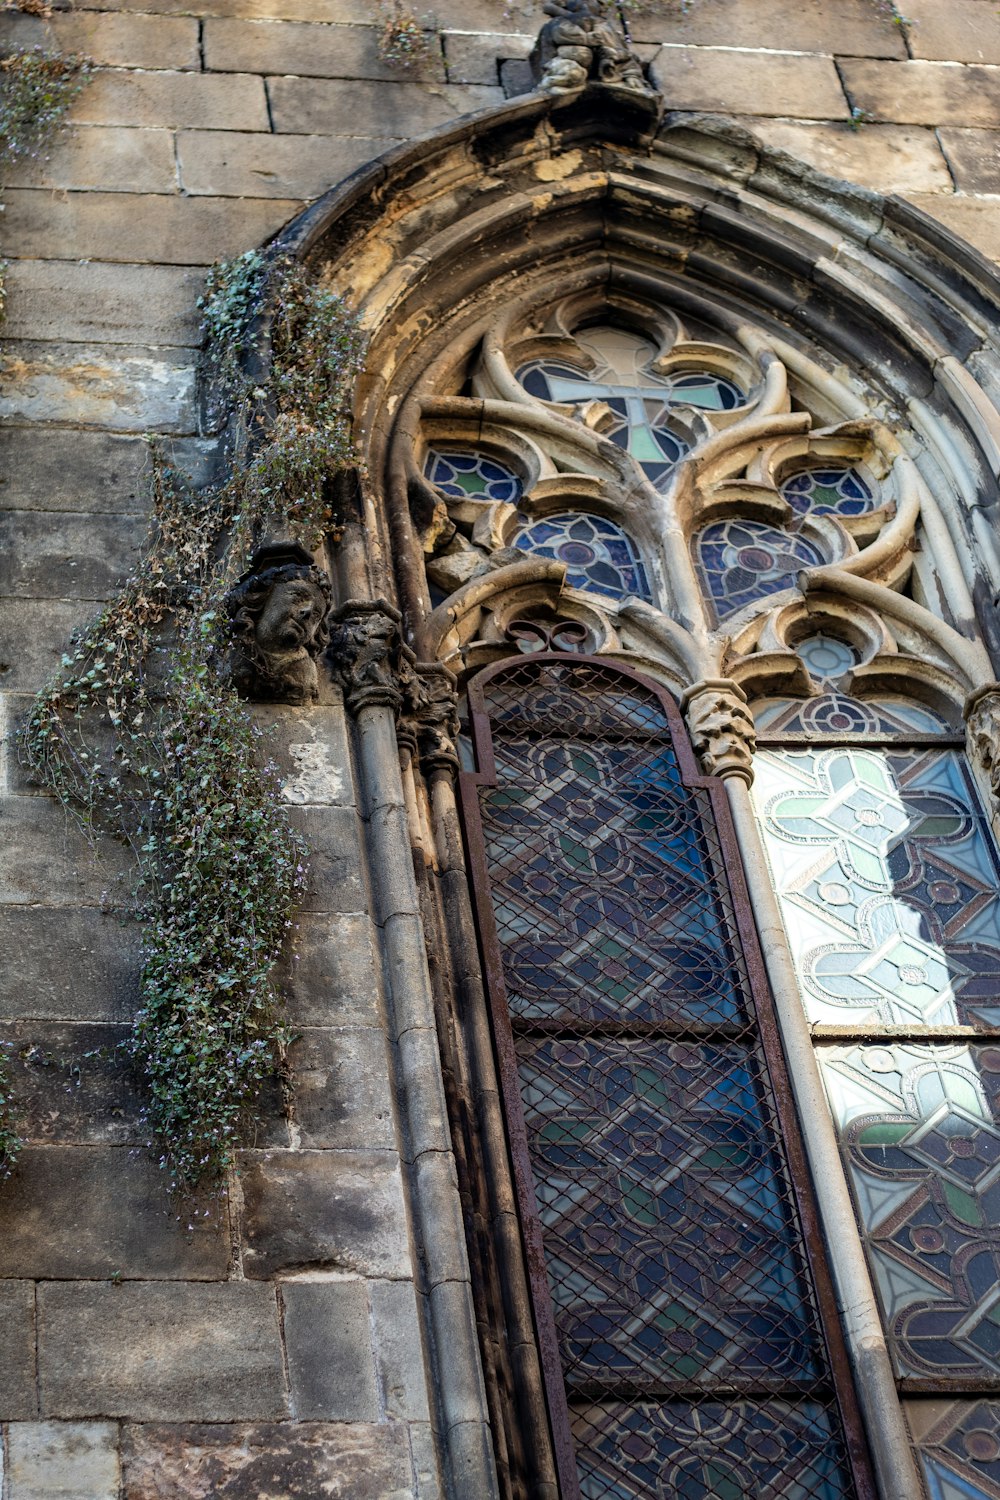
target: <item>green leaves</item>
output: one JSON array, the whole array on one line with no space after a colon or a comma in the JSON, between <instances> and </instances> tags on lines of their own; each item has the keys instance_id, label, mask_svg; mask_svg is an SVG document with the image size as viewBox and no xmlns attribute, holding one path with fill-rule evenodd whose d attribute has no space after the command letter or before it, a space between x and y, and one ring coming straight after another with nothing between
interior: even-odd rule
<instances>
[{"instance_id":1,"label":"green leaves","mask_svg":"<svg viewBox=\"0 0 1000 1500\"><path fill-rule=\"evenodd\" d=\"M153 523L136 572L64 656L59 674L36 700L21 739L21 759L88 829L129 843L138 861L138 910L146 935L140 1004L128 1049L147 1090L146 1119L173 1187L184 1191L218 1180L231 1164L246 1121L288 1038L270 977L304 887L306 851L288 824L275 774L264 765L259 735L249 713L225 679L226 593L244 567L260 530L277 515L311 544L335 524L327 500L328 480L356 457L351 440L351 396L363 355L363 338L342 302L296 267L276 269L256 250L213 269L201 304L208 335L227 350L241 429L255 438L237 445L239 460L225 484L199 493L188 489L151 439ZM272 372L268 390L248 387L239 374L237 356L266 291L272 305ZM0 1056L0 1174L3 1170L7 1094Z\"/></svg>"}]
</instances>

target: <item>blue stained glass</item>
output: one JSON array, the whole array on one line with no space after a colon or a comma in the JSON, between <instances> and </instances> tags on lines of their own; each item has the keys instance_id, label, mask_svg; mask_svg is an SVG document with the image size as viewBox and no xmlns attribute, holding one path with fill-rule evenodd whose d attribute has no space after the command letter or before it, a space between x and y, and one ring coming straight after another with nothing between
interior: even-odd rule
<instances>
[{"instance_id":1,"label":"blue stained glass","mask_svg":"<svg viewBox=\"0 0 1000 1500\"><path fill-rule=\"evenodd\" d=\"M488 502L502 501L515 504L519 502L523 489L520 479L509 469L479 452L431 449L428 453L424 470L426 478L437 488L450 497Z\"/></svg>"},{"instance_id":2,"label":"blue stained glass","mask_svg":"<svg viewBox=\"0 0 1000 1500\"><path fill-rule=\"evenodd\" d=\"M633 595L652 602L652 595L642 561L632 541L616 523L604 517L586 514L565 513L524 525L513 543L522 550L567 564L567 584L572 587L619 597Z\"/></svg>"},{"instance_id":3,"label":"blue stained glass","mask_svg":"<svg viewBox=\"0 0 1000 1500\"><path fill-rule=\"evenodd\" d=\"M782 485L781 494L798 514L833 514L848 517L864 514L881 504L880 498L855 468L847 467L812 468L799 472Z\"/></svg>"},{"instance_id":4,"label":"blue stained glass","mask_svg":"<svg viewBox=\"0 0 1000 1500\"><path fill-rule=\"evenodd\" d=\"M827 561L818 548L800 536L779 530L765 523L754 521L731 520L709 524L695 539L695 561L705 592L717 605L720 616L728 615L753 601L794 585L797 573L804 568L818 566Z\"/></svg>"}]
</instances>

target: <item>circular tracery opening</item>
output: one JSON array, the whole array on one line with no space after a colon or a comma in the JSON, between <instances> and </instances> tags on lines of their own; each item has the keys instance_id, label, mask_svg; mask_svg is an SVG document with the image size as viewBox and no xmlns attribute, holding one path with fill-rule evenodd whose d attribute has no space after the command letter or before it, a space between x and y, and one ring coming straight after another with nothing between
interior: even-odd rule
<instances>
[{"instance_id":1,"label":"circular tracery opening","mask_svg":"<svg viewBox=\"0 0 1000 1500\"><path fill-rule=\"evenodd\" d=\"M562 562L567 566L566 582L569 587L600 593L619 598L630 595L654 602L642 560L633 541L618 524L606 517L574 512L549 515L535 522L522 516L523 524L513 540L520 550Z\"/></svg>"}]
</instances>

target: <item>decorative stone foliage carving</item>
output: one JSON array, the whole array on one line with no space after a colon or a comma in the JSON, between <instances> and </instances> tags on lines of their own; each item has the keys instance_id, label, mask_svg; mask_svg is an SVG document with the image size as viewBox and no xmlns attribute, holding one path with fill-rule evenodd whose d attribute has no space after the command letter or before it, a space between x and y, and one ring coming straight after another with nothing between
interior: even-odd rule
<instances>
[{"instance_id":1,"label":"decorative stone foliage carving","mask_svg":"<svg viewBox=\"0 0 1000 1500\"><path fill-rule=\"evenodd\" d=\"M643 76L641 65L631 48L616 9L604 5L601 0L548 0L543 9L550 19L543 25L531 57L531 64L537 87L551 93L569 93L581 88L591 79L643 94L653 93Z\"/></svg>"},{"instance_id":2,"label":"decorative stone foliage carving","mask_svg":"<svg viewBox=\"0 0 1000 1500\"><path fill-rule=\"evenodd\" d=\"M689 688L681 699L693 745L706 774L723 776L738 775L750 784L753 778L752 759L756 744L754 721L745 695L736 683L726 679L707 679Z\"/></svg>"},{"instance_id":3,"label":"decorative stone foliage carving","mask_svg":"<svg viewBox=\"0 0 1000 1500\"><path fill-rule=\"evenodd\" d=\"M388 706L397 714L403 702L404 692L401 676L405 656L409 654L401 638L399 612L383 598L370 601L348 600L335 614L331 632L330 659L333 672L343 685L346 706L353 716L369 705Z\"/></svg>"},{"instance_id":4,"label":"decorative stone foliage carving","mask_svg":"<svg viewBox=\"0 0 1000 1500\"><path fill-rule=\"evenodd\" d=\"M986 771L994 797L1000 803L1000 684L990 683L969 697L966 707L967 736L970 754Z\"/></svg>"},{"instance_id":5,"label":"decorative stone foliage carving","mask_svg":"<svg viewBox=\"0 0 1000 1500\"><path fill-rule=\"evenodd\" d=\"M302 704L316 699L318 686L316 661L329 642L329 615L332 593L328 575L314 564L307 550L295 543L277 542L262 545L255 554L251 566L226 597L233 641L230 657L230 676L240 694L250 699Z\"/></svg>"},{"instance_id":6,"label":"decorative stone foliage carving","mask_svg":"<svg viewBox=\"0 0 1000 1500\"><path fill-rule=\"evenodd\" d=\"M456 770L460 764L455 742L459 729L456 682L453 674L440 664L419 662L415 665L413 674L420 690L414 709L414 718L421 761L426 772L438 769Z\"/></svg>"}]
</instances>

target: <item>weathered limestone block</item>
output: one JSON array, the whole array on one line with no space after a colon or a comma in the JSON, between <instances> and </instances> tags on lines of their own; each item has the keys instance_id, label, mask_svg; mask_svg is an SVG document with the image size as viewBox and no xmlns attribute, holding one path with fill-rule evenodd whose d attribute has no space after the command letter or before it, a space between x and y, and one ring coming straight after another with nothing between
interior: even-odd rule
<instances>
[{"instance_id":1,"label":"weathered limestone block","mask_svg":"<svg viewBox=\"0 0 1000 1500\"><path fill-rule=\"evenodd\" d=\"M15 1172L0 1194L0 1276L52 1278L109 1278L116 1276L202 1281L226 1276L230 1250L227 1205L215 1203L211 1219L180 1220L167 1195L167 1177L150 1154L123 1147L51 1145L24 1149ZM78 1413L94 1415L99 1408Z\"/></svg>"},{"instance_id":2,"label":"weathered limestone block","mask_svg":"<svg viewBox=\"0 0 1000 1500\"><path fill-rule=\"evenodd\" d=\"M177 135L180 178L184 191L191 195L230 195L241 198L310 200L399 142L399 138L381 136L360 138L332 135L263 135L257 132L182 130Z\"/></svg>"},{"instance_id":3,"label":"weathered limestone block","mask_svg":"<svg viewBox=\"0 0 1000 1500\"><path fill-rule=\"evenodd\" d=\"M137 1004L141 936L137 925L114 912L104 912L94 907L0 906L0 951L5 956L0 968L0 1019L39 1018L87 1021L121 1021L130 1018Z\"/></svg>"},{"instance_id":4,"label":"weathered limestone block","mask_svg":"<svg viewBox=\"0 0 1000 1500\"><path fill-rule=\"evenodd\" d=\"M204 26L204 48L206 69L310 77L398 81L399 73L378 56L377 27L333 24L314 25L277 21L206 19ZM439 52L432 48L430 59L420 71L421 79L442 83L446 80Z\"/></svg>"},{"instance_id":5,"label":"weathered limestone block","mask_svg":"<svg viewBox=\"0 0 1000 1500\"><path fill-rule=\"evenodd\" d=\"M300 909L304 913L326 912L351 913L363 911L366 904L361 871L358 819L356 812L351 807L295 806L288 809L289 821L305 838L309 853L306 889Z\"/></svg>"},{"instance_id":6,"label":"weathered limestone block","mask_svg":"<svg viewBox=\"0 0 1000 1500\"><path fill-rule=\"evenodd\" d=\"M7 1481L4 1500L118 1500L120 1492L120 1472L117 1424L106 1422L13 1422L8 1430Z\"/></svg>"},{"instance_id":7,"label":"weathered limestone block","mask_svg":"<svg viewBox=\"0 0 1000 1500\"><path fill-rule=\"evenodd\" d=\"M278 968L278 983L287 997L289 1016L296 1024L319 1026L379 1026L381 1017L379 983L375 965L373 925L366 914L318 916L298 914L286 954Z\"/></svg>"},{"instance_id":8,"label":"weathered limestone block","mask_svg":"<svg viewBox=\"0 0 1000 1500\"><path fill-rule=\"evenodd\" d=\"M123 14L104 16L57 13L45 19L24 14L0 15L0 47L49 47L64 53L78 53L89 57L95 64L121 68L162 69L196 69L200 68L198 22L194 16L169 18L143 14Z\"/></svg>"},{"instance_id":9,"label":"weathered limestone block","mask_svg":"<svg viewBox=\"0 0 1000 1500\"><path fill-rule=\"evenodd\" d=\"M433 91L418 83L401 82L388 84L365 81L331 81L279 76L270 80L269 89L275 130L280 133L409 138L435 126L445 124L464 113L503 102L503 92L499 87L451 86Z\"/></svg>"},{"instance_id":10,"label":"weathered limestone block","mask_svg":"<svg viewBox=\"0 0 1000 1500\"><path fill-rule=\"evenodd\" d=\"M328 1270L391 1278L411 1276L404 1201L398 1159L393 1151L328 1151L247 1152L242 1155L245 1239L244 1268L248 1277L257 1278L295 1271Z\"/></svg>"},{"instance_id":11,"label":"weathered limestone block","mask_svg":"<svg viewBox=\"0 0 1000 1500\"><path fill-rule=\"evenodd\" d=\"M268 131L270 125L263 79L251 75L157 71L135 72L108 70L97 73L73 106L71 117L74 122L137 127L172 127Z\"/></svg>"},{"instance_id":12,"label":"weathered limestone block","mask_svg":"<svg viewBox=\"0 0 1000 1500\"><path fill-rule=\"evenodd\" d=\"M371 1321L366 1285L363 1280L285 1282L281 1288L292 1407L298 1420L358 1422L378 1420L379 1408L372 1344Z\"/></svg>"},{"instance_id":13,"label":"weathered limestone block","mask_svg":"<svg viewBox=\"0 0 1000 1500\"><path fill-rule=\"evenodd\" d=\"M673 47L662 51L655 60L655 72L673 109L813 119L849 119L850 111L832 58L784 53L705 48ZM879 67L889 67L893 64L874 64Z\"/></svg>"},{"instance_id":14,"label":"weathered limestone block","mask_svg":"<svg viewBox=\"0 0 1000 1500\"><path fill-rule=\"evenodd\" d=\"M103 600L109 596L133 568L146 533L146 518L139 516L8 510L0 514L0 594L44 598Z\"/></svg>"},{"instance_id":15,"label":"weathered limestone block","mask_svg":"<svg viewBox=\"0 0 1000 1500\"><path fill-rule=\"evenodd\" d=\"M384 1408L388 1417L425 1421L429 1420L426 1373L415 1289L411 1280L398 1281L368 1281L368 1289L374 1325L377 1371Z\"/></svg>"},{"instance_id":16,"label":"weathered limestone block","mask_svg":"<svg viewBox=\"0 0 1000 1500\"><path fill-rule=\"evenodd\" d=\"M9 1044L9 1068L19 1114L19 1133L30 1144L140 1145L147 1139L140 1120L142 1105L134 1074L122 1046L129 1032L125 1026L35 1019L0 1023L0 1043Z\"/></svg>"},{"instance_id":17,"label":"weathered limestone block","mask_svg":"<svg viewBox=\"0 0 1000 1500\"><path fill-rule=\"evenodd\" d=\"M892 63L859 58L844 58L840 64L844 83L853 104L877 120L936 126L961 126L995 128L1000 127L1000 68L974 65L959 67L946 63L919 61Z\"/></svg>"},{"instance_id":18,"label":"weathered limestone block","mask_svg":"<svg viewBox=\"0 0 1000 1500\"><path fill-rule=\"evenodd\" d=\"M7 254L59 259L71 243L80 256L104 262L184 266L202 263L207 253L221 258L239 254L249 247L266 241L303 206L284 189L281 197L237 202L229 198L201 197L194 203L174 193L132 193L126 202L118 192L76 192L59 197L35 188L10 188L5 194L4 249Z\"/></svg>"},{"instance_id":19,"label":"weathered limestone block","mask_svg":"<svg viewBox=\"0 0 1000 1500\"><path fill-rule=\"evenodd\" d=\"M416 1500L406 1427L400 1423L312 1423L306 1426L280 1424L180 1426L148 1425L126 1427L123 1436L123 1500L258 1500L271 1496L291 1500Z\"/></svg>"},{"instance_id":20,"label":"weathered limestone block","mask_svg":"<svg viewBox=\"0 0 1000 1500\"><path fill-rule=\"evenodd\" d=\"M100 1414L142 1420L197 1421L209 1412L217 1422L281 1418L288 1412L274 1288L243 1282L201 1284L127 1281L117 1284L89 1282L50 1282L39 1286L39 1372L42 1412L47 1416L84 1417Z\"/></svg>"},{"instance_id":21,"label":"weathered limestone block","mask_svg":"<svg viewBox=\"0 0 1000 1500\"><path fill-rule=\"evenodd\" d=\"M144 341L160 345L197 346L200 342L200 320L196 304L204 285L205 268L69 262L64 260L22 260L12 262L6 275L9 309L5 329L5 338L78 342L98 341L129 343Z\"/></svg>"},{"instance_id":22,"label":"weathered limestone block","mask_svg":"<svg viewBox=\"0 0 1000 1500\"><path fill-rule=\"evenodd\" d=\"M85 424L111 432L136 433L155 431L160 434L193 433L196 425L194 394L194 352L181 346L156 348L123 344L41 342L33 337L7 346L3 388L0 392L0 419L18 422Z\"/></svg>"},{"instance_id":23,"label":"weathered limestone block","mask_svg":"<svg viewBox=\"0 0 1000 1500\"><path fill-rule=\"evenodd\" d=\"M179 187L171 132L164 130L78 124L74 129L61 132L51 143L46 155L26 159L6 168L8 183L22 187L128 193L175 193Z\"/></svg>"},{"instance_id":24,"label":"weathered limestone block","mask_svg":"<svg viewBox=\"0 0 1000 1500\"><path fill-rule=\"evenodd\" d=\"M35 1372L35 1289L32 1281L5 1280L0 1283L0 1422L15 1422L33 1418L37 1415L37 1402Z\"/></svg>"},{"instance_id":25,"label":"weathered limestone block","mask_svg":"<svg viewBox=\"0 0 1000 1500\"><path fill-rule=\"evenodd\" d=\"M353 1148L392 1147L395 1143L386 1045L381 1029L340 1028L307 1028L298 1033L289 1053L294 1092L294 1119L301 1145L308 1148Z\"/></svg>"}]
</instances>

